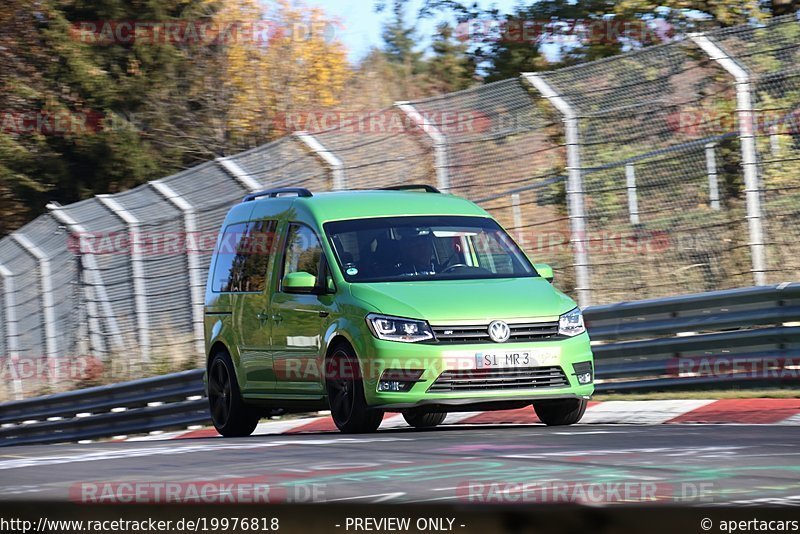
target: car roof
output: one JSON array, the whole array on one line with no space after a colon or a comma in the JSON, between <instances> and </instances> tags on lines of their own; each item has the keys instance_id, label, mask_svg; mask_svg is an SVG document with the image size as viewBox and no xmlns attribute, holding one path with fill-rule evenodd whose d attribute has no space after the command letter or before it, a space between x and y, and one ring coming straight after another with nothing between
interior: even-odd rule
<instances>
[{"instance_id":1,"label":"car roof","mask_svg":"<svg viewBox=\"0 0 800 534\"><path fill-rule=\"evenodd\" d=\"M293 207L306 209L318 221L322 223L330 221L359 218L422 215L449 215L491 217L487 212L475 204L465 199L447 194L411 191L377 190L351 190L345 191L316 193L310 197L297 197ZM262 201L269 202L270 198Z\"/></svg>"}]
</instances>

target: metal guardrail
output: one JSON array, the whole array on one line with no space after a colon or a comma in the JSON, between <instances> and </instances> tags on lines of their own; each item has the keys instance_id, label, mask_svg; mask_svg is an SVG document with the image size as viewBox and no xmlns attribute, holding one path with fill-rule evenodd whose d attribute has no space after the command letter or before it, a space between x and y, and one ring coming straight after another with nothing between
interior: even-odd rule
<instances>
[{"instance_id":1,"label":"metal guardrail","mask_svg":"<svg viewBox=\"0 0 800 534\"><path fill-rule=\"evenodd\" d=\"M596 364L596 390L600 392L623 391L642 391L734 385L741 387L786 385L790 381L798 382L800 371L792 362L800 363L800 283L787 283L774 286L761 286L591 307L585 310L585 317L592 341Z\"/></svg>"},{"instance_id":2,"label":"metal guardrail","mask_svg":"<svg viewBox=\"0 0 800 534\"><path fill-rule=\"evenodd\" d=\"M797 384L800 373L800 282L713 292L592 307L584 310L596 360L596 391L645 391L702 388L733 385L740 386ZM203 392L202 368L168 375L0 404L0 446L73 441L180 428L210 423Z\"/></svg>"},{"instance_id":3,"label":"metal guardrail","mask_svg":"<svg viewBox=\"0 0 800 534\"><path fill-rule=\"evenodd\" d=\"M203 370L197 369L162 376L96 387L0 404L0 446L65 442L151 432L210 423L202 380Z\"/></svg>"}]
</instances>

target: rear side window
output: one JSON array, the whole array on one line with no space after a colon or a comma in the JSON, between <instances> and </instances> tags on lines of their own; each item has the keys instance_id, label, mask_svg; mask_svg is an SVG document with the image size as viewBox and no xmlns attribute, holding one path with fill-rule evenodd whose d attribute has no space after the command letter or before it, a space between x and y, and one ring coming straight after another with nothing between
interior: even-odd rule
<instances>
[{"instance_id":1,"label":"rear side window","mask_svg":"<svg viewBox=\"0 0 800 534\"><path fill-rule=\"evenodd\" d=\"M283 274L302 271L317 276L319 275L322 256L322 250L319 239L312 229L304 225L293 223L289 227L287 235L286 248L284 258Z\"/></svg>"},{"instance_id":2,"label":"rear side window","mask_svg":"<svg viewBox=\"0 0 800 534\"><path fill-rule=\"evenodd\" d=\"M269 261L273 253L277 221L252 221L248 223L241 223L228 226L224 231L217 250L213 276L212 291L217 292L262 292L266 285L266 277Z\"/></svg>"}]
</instances>

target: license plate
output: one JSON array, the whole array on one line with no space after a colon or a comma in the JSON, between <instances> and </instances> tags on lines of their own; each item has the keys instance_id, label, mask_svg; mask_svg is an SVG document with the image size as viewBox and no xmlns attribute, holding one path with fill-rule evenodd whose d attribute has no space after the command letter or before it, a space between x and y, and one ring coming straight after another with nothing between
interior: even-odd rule
<instances>
[{"instance_id":1,"label":"license plate","mask_svg":"<svg viewBox=\"0 0 800 534\"><path fill-rule=\"evenodd\" d=\"M476 353L476 368L480 369L489 368L518 368L546 366L554 365L558 364L561 349L557 348L539 349L527 349L500 351L489 351Z\"/></svg>"}]
</instances>

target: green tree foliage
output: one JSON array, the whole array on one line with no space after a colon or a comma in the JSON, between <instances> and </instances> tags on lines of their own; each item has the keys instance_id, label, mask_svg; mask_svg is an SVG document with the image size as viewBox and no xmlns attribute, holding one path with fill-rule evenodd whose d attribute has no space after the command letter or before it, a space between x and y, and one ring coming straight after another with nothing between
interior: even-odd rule
<instances>
[{"instance_id":1,"label":"green tree foliage","mask_svg":"<svg viewBox=\"0 0 800 534\"><path fill-rule=\"evenodd\" d=\"M427 71L433 93L452 92L467 88L474 83L476 67L473 58L467 54L468 45L455 39L453 27L447 23L442 23L437 28L437 32L431 45L432 55L427 61Z\"/></svg>"},{"instance_id":2,"label":"green tree foliage","mask_svg":"<svg viewBox=\"0 0 800 534\"><path fill-rule=\"evenodd\" d=\"M156 89L176 83L176 71L182 63L182 52L169 43L150 46L96 45L76 34L74 22L81 21L181 18L194 16L207 8L203 2L179 0L128 2L121 0L84 1L80 0L7 0L0 8L0 94L4 95L3 126L0 130L0 234L6 234L42 211L47 200L75 201L97 192L113 192L128 188L145 180L181 167L185 163L179 151L159 146L153 135L132 126L131 119L144 108Z\"/></svg>"},{"instance_id":3,"label":"green tree foliage","mask_svg":"<svg viewBox=\"0 0 800 534\"><path fill-rule=\"evenodd\" d=\"M0 129L0 235L5 235L42 212L48 200L70 203L100 193L114 193L169 174L199 162L261 144L282 134L280 114L337 105L349 70L341 41L327 38L324 30L332 23L321 10L284 0L266 4L253 0L8 0L0 3ZM138 21L140 28L154 22L161 28L155 32L125 33L120 26ZM192 27L197 31L206 23L212 32L206 35L188 33ZM260 34L246 26L271 21ZM165 34L167 25L178 30L177 34Z\"/></svg>"}]
</instances>

